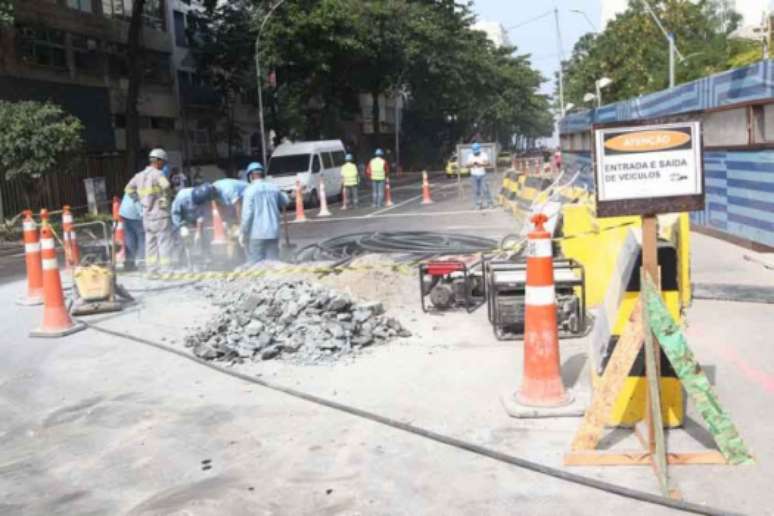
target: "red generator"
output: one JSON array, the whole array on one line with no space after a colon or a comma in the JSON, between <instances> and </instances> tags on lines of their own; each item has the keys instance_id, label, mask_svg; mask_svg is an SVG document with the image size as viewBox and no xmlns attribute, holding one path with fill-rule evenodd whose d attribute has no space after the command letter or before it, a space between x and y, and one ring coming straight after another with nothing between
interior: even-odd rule
<instances>
[{"instance_id":1,"label":"red generator","mask_svg":"<svg viewBox=\"0 0 774 516\"><path fill-rule=\"evenodd\" d=\"M441 311L459 307L464 307L470 313L483 304L486 299L486 289L483 277L483 269L481 257L477 255L470 256L449 256L436 259L420 264L419 269L420 293L422 310L426 312L430 311L426 298L430 297L430 303L435 311Z\"/></svg>"}]
</instances>

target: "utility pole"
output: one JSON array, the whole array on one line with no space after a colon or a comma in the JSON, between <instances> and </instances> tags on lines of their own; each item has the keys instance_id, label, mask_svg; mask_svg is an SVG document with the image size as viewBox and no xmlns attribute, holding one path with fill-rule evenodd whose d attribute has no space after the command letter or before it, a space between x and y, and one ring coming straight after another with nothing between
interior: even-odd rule
<instances>
[{"instance_id":1,"label":"utility pole","mask_svg":"<svg viewBox=\"0 0 774 516\"><path fill-rule=\"evenodd\" d=\"M673 88L675 85L675 52L676 48L675 43L675 36L673 32L668 33L669 51L669 88Z\"/></svg>"},{"instance_id":2,"label":"utility pole","mask_svg":"<svg viewBox=\"0 0 774 516\"><path fill-rule=\"evenodd\" d=\"M559 60L559 90L560 112L560 117L564 117L565 112L564 107L564 97L563 74L563 55L561 35L559 21L558 9L555 6L554 12Z\"/></svg>"},{"instance_id":3,"label":"utility pole","mask_svg":"<svg viewBox=\"0 0 774 516\"><path fill-rule=\"evenodd\" d=\"M255 43L255 58L257 82L259 110L259 116L261 140L262 160L263 165L268 168L266 148L266 142L264 122L264 117L262 93L263 80L261 72L260 61L260 38L268 20L275 11L286 0L279 0L271 7L265 16L259 28Z\"/></svg>"}]
</instances>

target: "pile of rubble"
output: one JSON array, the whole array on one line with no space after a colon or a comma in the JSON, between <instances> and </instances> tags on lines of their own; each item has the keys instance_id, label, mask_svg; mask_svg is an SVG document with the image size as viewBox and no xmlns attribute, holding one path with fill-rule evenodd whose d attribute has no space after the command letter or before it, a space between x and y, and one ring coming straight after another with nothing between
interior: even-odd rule
<instances>
[{"instance_id":1,"label":"pile of rubble","mask_svg":"<svg viewBox=\"0 0 774 516\"><path fill-rule=\"evenodd\" d=\"M301 280L279 280L266 278L247 284L206 287L204 293L220 310L214 318L185 338L185 346L191 348L196 356L209 360L228 361L286 359L305 364L334 360L369 346L381 344L397 337L410 337L411 333L403 327L399 321L386 315L382 304L378 302L360 302L331 288Z\"/></svg>"}]
</instances>

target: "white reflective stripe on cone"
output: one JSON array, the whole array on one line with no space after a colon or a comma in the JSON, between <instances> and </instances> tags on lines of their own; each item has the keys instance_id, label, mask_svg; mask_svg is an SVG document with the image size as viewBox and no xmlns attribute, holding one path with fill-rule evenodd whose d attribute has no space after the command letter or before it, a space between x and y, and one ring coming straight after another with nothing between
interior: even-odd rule
<instances>
[{"instance_id":1,"label":"white reflective stripe on cone","mask_svg":"<svg viewBox=\"0 0 774 516\"><path fill-rule=\"evenodd\" d=\"M42 249L45 250L50 250L55 248L55 243L53 239L48 238L44 238L41 242Z\"/></svg>"},{"instance_id":2,"label":"white reflective stripe on cone","mask_svg":"<svg viewBox=\"0 0 774 516\"><path fill-rule=\"evenodd\" d=\"M25 253L41 252L41 244L38 242L34 243L29 243L25 244Z\"/></svg>"},{"instance_id":3,"label":"white reflective stripe on cone","mask_svg":"<svg viewBox=\"0 0 774 516\"><path fill-rule=\"evenodd\" d=\"M63 235L64 241L69 241L70 239L70 233L66 231L62 233L64 234Z\"/></svg>"},{"instance_id":4,"label":"white reflective stripe on cone","mask_svg":"<svg viewBox=\"0 0 774 516\"><path fill-rule=\"evenodd\" d=\"M64 215L63 214L62 219L63 224L68 224L73 222L73 219L71 215Z\"/></svg>"},{"instance_id":5,"label":"white reflective stripe on cone","mask_svg":"<svg viewBox=\"0 0 774 516\"><path fill-rule=\"evenodd\" d=\"M23 230L26 231L34 231L36 228L36 223L33 221L27 221L23 222Z\"/></svg>"},{"instance_id":6,"label":"white reflective stripe on cone","mask_svg":"<svg viewBox=\"0 0 774 516\"><path fill-rule=\"evenodd\" d=\"M529 239L527 247L527 256L530 257L540 258L547 257L552 257L552 243L550 239Z\"/></svg>"},{"instance_id":7,"label":"white reflective stripe on cone","mask_svg":"<svg viewBox=\"0 0 774 516\"><path fill-rule=\"evenodd\" d=\"M58 263L56 258L50 258L48 259L43 259L42 262L42 269L45 270L53 270L58 269Z\"/></svg>"},{"instance_id":8,"label":"white reflective stripe on cone","mask_svg":"<svg viewBox=\"0 0 774 516\"><path fill-rule=\"evenodd\" d=\"M525 302L526 305L535 306L546 306L555 304L555 290L553 285L539 287L527 285L526 289Z\"/></svg>"}]
</instances>

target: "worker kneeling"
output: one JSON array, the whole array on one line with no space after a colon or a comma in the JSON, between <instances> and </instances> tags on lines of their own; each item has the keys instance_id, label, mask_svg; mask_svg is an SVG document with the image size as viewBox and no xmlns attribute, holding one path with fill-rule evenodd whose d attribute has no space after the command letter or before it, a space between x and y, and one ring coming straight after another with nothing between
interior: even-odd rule
<instances>
[{"instance_id":1,"label":"worker kneeling","mask_svg":"<svg viewBox=\"0 0 774 516\"><path fill-rule=\"evenodd\" d=\"M281 211L289 202L287 195L279 189L277 185L266 181L266 172L260 163L252 163L247 167L250 183L244 193L243 200L239 241L246 251L248 265L253 265L265 260L279 260L279 239Z\"/></svg>"},{"instance_id":2,"label":"worker kneeling","mask_svg":"<svg viewBox=\"0 0 774 516\"><path fill-rule=\"evenodd\" d=\"M210 201L214 199L216 192L213 186L209 182L192 188L188 187L181 189L174 199L171 210L172 225L184 247L181 251L198 247L204 257L209 256L209 245L210 237L202 229L211 219Z\"/></svg>"}]
</instances>

